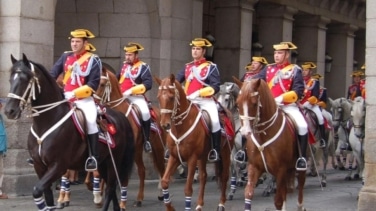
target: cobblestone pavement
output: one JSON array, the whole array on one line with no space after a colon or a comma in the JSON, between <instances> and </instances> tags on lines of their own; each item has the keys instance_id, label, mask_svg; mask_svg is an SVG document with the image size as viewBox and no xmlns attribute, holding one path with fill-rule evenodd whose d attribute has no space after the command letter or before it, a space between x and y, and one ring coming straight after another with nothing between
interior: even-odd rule
<instances>
[{"instance_id":1,"label":"cobblestone pavement","mask_svg":"<svg viewBox=\"0 0 376 211\"><path fill-rule=\"evenodd\" d=\"M336 170L328 170L327 187L321 189L319 182L317 177L307 177L304 193L304 205L307 211L353 211L357 210L357 201L358 193L361 188L361 180L344 181L347 172ZM165 210L163 202L157 200L158 193L156 180L146 182L145 193L145 198L141 207L133 207L132 204L136 197L138 180L133 179L128 188L128 203L127 210L134 211ZM75 185L71 187L71 200L70 206L63 209L68 211L99 210L92 204L92 194L87 190L85 185ZM13 210L32 211L37 210L34 204L31 196L18 197L10 196L10 199L4 200L0 200L0 210ZM252 201L252 210L257 211L274 210L273 197L264 197L261 195L266 185L261 185L256 188L255 196ZM169 191L172 196L172 202L177 210L184 210L184 179L176 179L170 185ZM218 202L218 190L215 182L208 179L205 194L205 201L204 210L215 210ZM239 187L232 201L226 201L226 210L239 211L244 209L243 187ZM293 193L289 194L287 202L287 210L296 210L297 196L297 190ZM192 211L195 207L195 202L198 192L198 183L193 184ZM57 191L55 195L55 201L57 198Z\"/></svg>"}]
</instances>

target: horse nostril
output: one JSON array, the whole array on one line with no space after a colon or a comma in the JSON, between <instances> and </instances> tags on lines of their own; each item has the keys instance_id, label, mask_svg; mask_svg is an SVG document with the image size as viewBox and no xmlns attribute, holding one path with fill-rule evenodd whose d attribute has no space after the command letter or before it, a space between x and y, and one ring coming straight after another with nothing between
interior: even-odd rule
<instances>
[{"instance_id":1,"label":"horse nostril","mask_svg":"<svg viewBox=\"0 0 376 211\"><path fill-rule=\"evenodd\" d=\"M165 124L161 124L162 128L165 130L170 130L171 127L169 123Z\"/></svg>"}]
</instances>

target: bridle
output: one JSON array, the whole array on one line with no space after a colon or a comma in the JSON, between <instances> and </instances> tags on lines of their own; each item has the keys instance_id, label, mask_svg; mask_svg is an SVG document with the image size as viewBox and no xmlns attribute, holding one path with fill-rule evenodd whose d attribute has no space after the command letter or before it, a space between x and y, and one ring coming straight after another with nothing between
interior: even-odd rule
<instances>
[{"instance_id":1,"label":"bridle","mask_svg":"<svg viewBox=\"0 0 376 211\"><path fill-rule=\"evenodd\" d=\"M243 121L243 125L244 125L244 121L248 121L252 122L251 130L251 134L250 134L252 142L255 144L260 152L263 162L265 170L269 173L263 151L264 151L265 147L277 140L283 131L286 122L286 118L284 114L282 117L282 123L279 129L275 135L261 145L260 145L258 141L254 135L255 134L264 133L262 134L266 135L266 130L270 128L275 122L278 116L279 110L278 106L275 112L270 119L267 120L263 122L259 123L260 119L260 109L262 105L260 101L260 96L258 91L250 93L251 98L252 97L256 97L257 95L257 107L256 114L254 117L245 115L241 115L239 114L240 119ZM257 129L262 126L264 126L263 130L259 130Z\"/></svg>"},{"instance_id":2,"label":"bridle","mask_svg":"<svg viewBox=\"0 0 376 211\"><path fill-rule=\"evenodd\" d=\"M101 75L101 80L106 80L105 87L103 93L101 97L95 94L94 97L97 99L99 99L101 104L111 106L109 107L114 108L118 106L125 101L125 98L122 97L118 99L111 101L112 84L111 83L108 73L106 73L106 76ZM113 104L115 105L112 105Z\"/></svg>"}]
</instances>

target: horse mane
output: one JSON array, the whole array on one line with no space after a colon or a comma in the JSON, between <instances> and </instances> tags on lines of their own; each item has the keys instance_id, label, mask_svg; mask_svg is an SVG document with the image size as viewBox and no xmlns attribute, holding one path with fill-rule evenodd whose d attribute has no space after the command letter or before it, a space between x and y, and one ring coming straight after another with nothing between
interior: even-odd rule
<instances>
[{"instance_id":1,"label":"horse mane","mask_svg":"<svg viewBox=\"0 0 376 211\"><path fill-rule=\"evenodd\" d=\"M109 78L111 84L118 84L118 80L115 74L106 68L103 67L102 69L102 73L105 74L107 74ZM121 95L121 91L120 86L113 86L111 87L112 91L113 92L120 93Z\"/></svg>"},{"instance_id":2,"label":"horse mane","mask_svg":"<svg viewBox=\"0 0 376 211\"><path fill-rule=\"evenodd\" d=\"M267 84L264 80L260 79L252 79L248 81L244 81L243 85L241 89L241 93L238 97L238 99L242 102L247 102L247 99L250 99L255 96L253 96L254 92L259 92L260 100L261 104L265 106L267 108L263 108L267 110L275 111L276 107L276 104L273 96Z\"/></svg>"}]
</instances>

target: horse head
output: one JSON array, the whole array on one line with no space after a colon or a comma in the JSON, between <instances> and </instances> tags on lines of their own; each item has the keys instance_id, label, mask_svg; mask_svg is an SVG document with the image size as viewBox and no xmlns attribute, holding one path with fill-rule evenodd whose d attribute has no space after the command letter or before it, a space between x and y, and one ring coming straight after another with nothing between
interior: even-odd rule
<instances>
[{"instance_id":1,"label":"horse head","mask_svg":"<svg viewBox=\"0 0 376 211\"><path fill-rule=\"evenodd\" d=\"M364 100L362 97L358 97L356 98L355 98L352 105L351 114L353 122L354 133L356 137L361 139L364 138L365 134L365 123L366 109L366 105Z\"/></svg>"},{"instance_id":2,"label":"horse head","mask_svg":"<svg viewBox=\"0 0 376 211\"><path fill-rule=\"evenodd\" d=\"M244 136L257 132L261 127L266 128L270 127L269 122L273 123L276 116L275 114L278 109L273 97L265 81L261 79L252 79L249 81L244 82L239 93L237 100L237 105L239 109L239 116L241 120L242 124L241 132Z\"/></svg>"},{"instance_id":3,"label":"horse head","mask_svg":"<svg viewBox=\"0 0 376 211\"><path fill-rule=\"evenodd\" d=\"M33 62L28 59L24 53L22 60L17 60L11 55L12 66L10 70L10 89L8 95L9 99L4 109L6 114L9 119L16 119L20 118L21 114L25 107L33 105L45 103L46 101L50 101L54 99L62 99L62 95L52 94L56 91L59 92L60 90L55 82L43 66L39 64ZM51 95L49 99L43 99L39 98L42 92L47 92ZM42 90L42 84L46 84L47 83L48 89ZM48 77L43 77L45 75Z\"/></svg>"},{"instance_id":4,"label":"horse head","mask_svg":"<svg viewBox=\"0 0 376 211\"><path fill-rule=\"evenodd\" d=\"M333 101L330 97L329 100L331 106L331 110L333 121L333 126L335 130L338 130L338 128L340 125L345 123L349 120L351 116L350 111L351 113L351 102L347 99L342 97L334 100Z\"/></svg>"},{"instance_id":5,"label":"horse head","mask_svg":"<svg viewBox=\"0 0 376 211\"><path fill-rule=\"evenodd\" d=\"M115 74L111 70L109 65L103 65L102 67L100 83L96 91L96 98L100 100L102 104L106 104L111 106L114 107L124 101L122 98L122 93L119 86L119 83Z\"/></svg>"},{"instance_id":6,"label":"horse head","mask_svg":"<svg viewBox=\"0 0 376 211\"><path fill-rule=\"evenodd\" d=\"M220 90L217 95L217 100L221 105L229 110L233 113L236 112L236 100L238 96L240 90L238 85L234 83L230 82L226 82L220 86Z\"/></svg>"}]
</instances>

